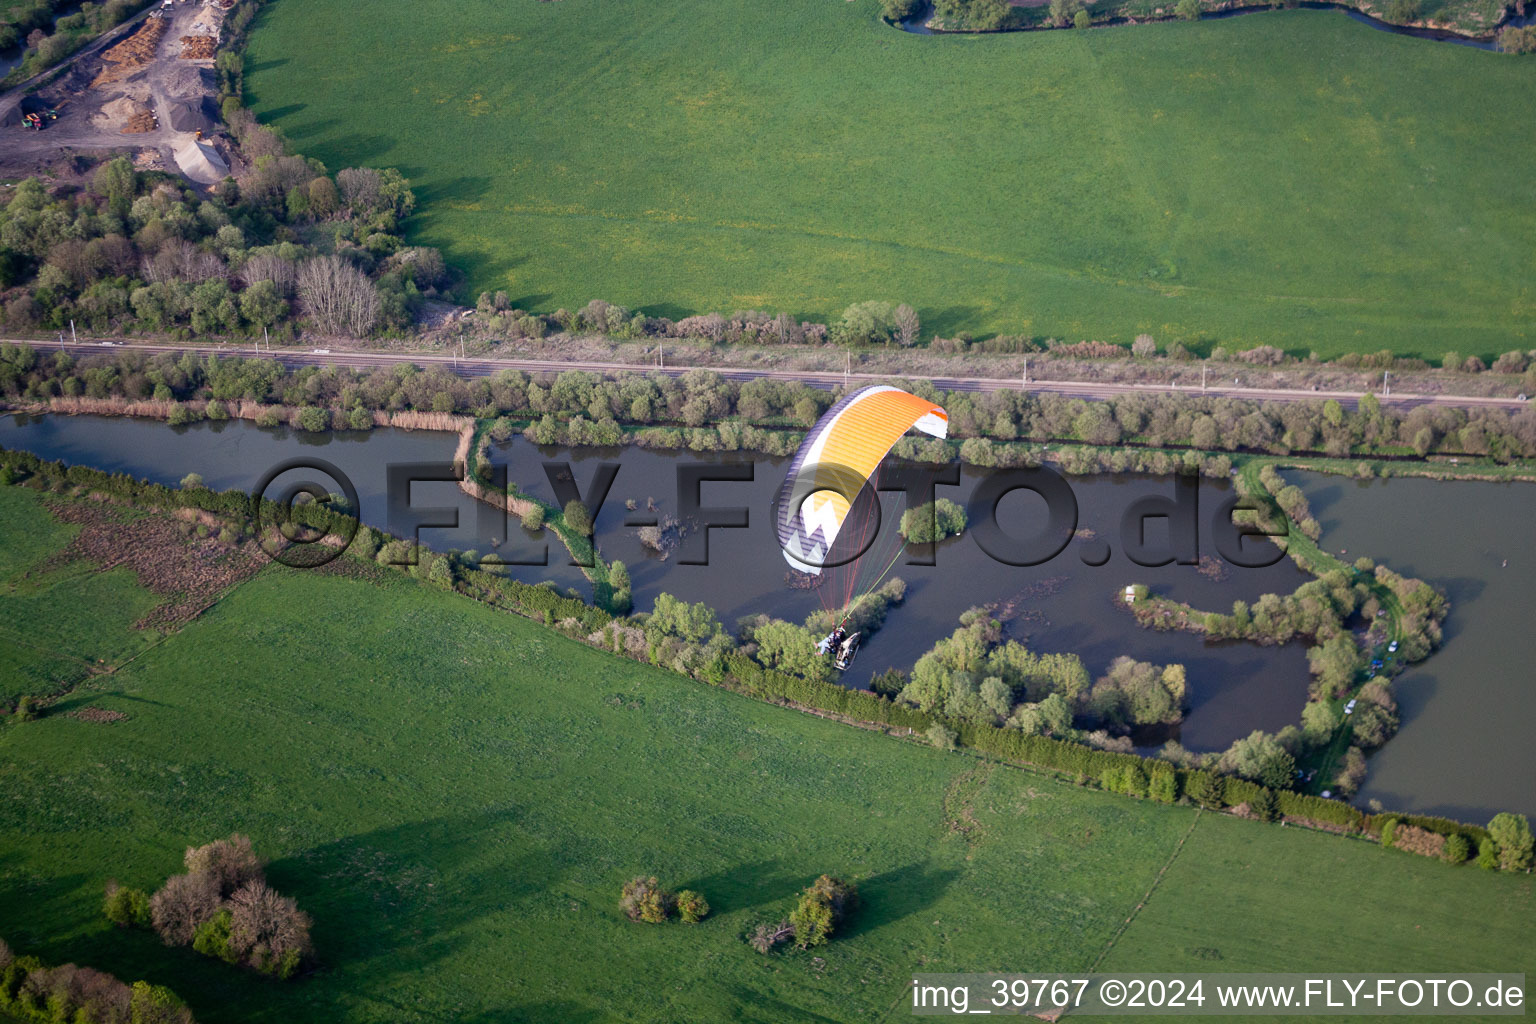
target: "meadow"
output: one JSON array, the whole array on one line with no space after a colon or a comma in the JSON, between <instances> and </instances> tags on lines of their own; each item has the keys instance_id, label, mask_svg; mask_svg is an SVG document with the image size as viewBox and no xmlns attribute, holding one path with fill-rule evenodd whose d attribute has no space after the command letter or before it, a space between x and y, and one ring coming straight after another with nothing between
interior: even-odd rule
<instances>
[{"instance_id":1,"label":"meadow","mask_svg":"<svg viewBox=\"0 0 1536 1024\"><path fill-rule=\"evenodd\" d=\"M559 2L279 0L264 6L247 51L249 98L257 114L331 169L358 163L400 167L415 183L423 210L411 220L412 241L439 246L467 276L463 297L498 288L527 309L575 308L596 297L667 316L756 308L827 320L855 300L913 303L930 334L1004 333L1127 342L1142 332L1204 350L1272 344L1302 355L1385 349L1435 358L1448 349L1485 355L1533 345L1536 187L1524 171L1536 156L1536 137L1519 130L1535 65L1514 57L1374 31L1339 13L1300 9L1201 22L978 36L915 37L882 24L874 0L762 3L743 0L565 0Z\"/></svg>"},{"instance_id":2,"label":"meadow","mask_svg":"<svg viewBox=\"0 0 1536 1024\"><path fill-rule=\"evenodd\" d=\"M1535 969L1530 879L1450 867L1354 841L1122 798L759 703L593 650L544 627L407 579L341 561L345 574L266 568L166 640L65 696L38 721L0 724L0 932L17 949L172 986L204 1021L871 1021L899 1019L912 970L1083 970L1101 958L1118 970L1204 962L1215 948L1232 964L1287 970L1413 965ZM99 914L105 880L151 888L179 867L182 848L239 830L271 858L270 880L314 916L319 971L288 984L263 981L140 932L114 930ZM861 907L827 948L762 956L741 941L753 924L785 915L797 891L825 871L856 881ZM621 882L640 872L705 893L715 912L699 926L631 924L615 906ZM37 525L43 502L34 492L0 488L0 544L8 582L48 552L16 531ZM112 724L71 716L86 706L127 714ZM97 612L76 604L76 625L90 626Z\"/></svg>"}]
</instances>

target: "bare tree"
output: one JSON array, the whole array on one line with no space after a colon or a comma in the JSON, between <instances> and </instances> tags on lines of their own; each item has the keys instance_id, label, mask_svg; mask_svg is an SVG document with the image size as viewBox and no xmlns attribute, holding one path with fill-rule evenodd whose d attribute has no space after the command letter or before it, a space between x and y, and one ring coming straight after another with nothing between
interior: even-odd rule
<instances>
[{"instance_id":1,"label":"bare tree","mask_svg":"<svg viewBox=\"0 0 1536 1024\"><path fill-rule=\"evenodd\" d=\"M297 279L298 292L306 310L323 332L334 334L346 334L356 338L366 336L376 323L380 312L380 298L375 287L362 272L338 257L330 256L308 260L300 267Z\"/></svg>"},{"instance_id":2,"label":"bare tree","mask_svg":"<svg viewBox=\"0 0 1536 1024\"><path fill-rule=\"evenodd\" d=\"M367 214L385 205L382 177L377 170L370 168L346 168L337 173L337 181L343 201L356 213Z\"/></svg>"},{"instance_id":3,"label":"bare tree","mask_svg":"<svg viewBox=\"0 0 1536 1024\"><path fill-rule=\"evenodd\" d=\"M903 347L911 347L917 343L920 335L921 325L919 317L915 309L904 303L896 307L894 314L894 320L896 339L899 345Z\"/></svg>"},{"instance_id":4,"label":"bare tree","mask_svg":"<svg viewBox=\"0 0 1536 1024\"><path fill-rule=\"evenodd\" d=\"M250 257L240 271L240 278L247 287L253 285L262 280L271 281L284 296L292 296L297 278L297 268L294 263L270 252L262 252Z\"/></svg>"},{"instance_id":5,"label":"bare tree","mask_svg":"<svg viewBox=\"0 0 1536 1024\"><path fill-rule=\"evenodd\" d=\"M167 945L184 945L191 942L197 927L217 912L221 903L217 880L211 876L203 874L182 874L170 876L166 883L151 899L151 915L154 928Z\"/></svg>"},{"instance_id":6,"label":"bare tree","mask_svg":"<svg viewBox=\"0 0 1536 1024\"><path fill-rule=\"evenodd\" d=\"M208 874L217 883L221 897L226 897L249 883L264 881L264 861L254 852L250 838L236 833L225 839L217 840L200 847L188 847L183 862L191 874Z\"/></svg>"},{"instance_id":7,"label":"bare tree","mask_svg":"<svg viewBox=\"0 0 1536 1024\"><path fill-rule=\"evenodd\" d=\"M246 884L234 893L229 902L231 913L229 944L242 958L263 951L272 961L280 961L290 954L307 957L311 950L309 930L311 921L308 915L299 910L292 899L282 896L263 882L257 881Z\"/></svg>"}]
</instances>

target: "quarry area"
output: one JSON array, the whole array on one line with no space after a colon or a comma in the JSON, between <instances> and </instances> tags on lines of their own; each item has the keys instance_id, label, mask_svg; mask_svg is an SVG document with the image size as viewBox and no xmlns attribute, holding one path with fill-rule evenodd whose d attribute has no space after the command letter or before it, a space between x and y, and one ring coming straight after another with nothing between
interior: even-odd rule
<instances>
[{"instance_id":1,"label":"quarry area","mask_svg":"<svg viewBox=\"0 0 1536 1024\"><path fill-rule=\"evenodd\" d=\"M177 172L197 186L210 187L230 174L231 148L216 105L217 75L213 65L225 9L218 2L179 1L153 7L53 71L0 96L0 174L19 175L61 169L74 155L105 150L129 152L139 169Z\"/></svg>"}]
</instances>

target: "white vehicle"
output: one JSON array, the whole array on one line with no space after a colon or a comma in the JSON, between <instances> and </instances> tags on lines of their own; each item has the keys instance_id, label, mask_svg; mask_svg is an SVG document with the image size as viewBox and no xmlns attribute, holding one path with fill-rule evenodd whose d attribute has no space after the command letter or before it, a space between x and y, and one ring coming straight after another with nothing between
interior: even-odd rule
<instances>
[{"instance_id":1,"label":"white vehicle","mask_svg":"<svg viewBox=\"0 0 1536 1024\"><path fill-rule=\"evenodd\" d=\"M101 341L97 344L102 347L115 347L117 343L110 341Z\"/></svg>"},{"instance_id":2,"label":"white vehicle","mask_svg":"<svg viewBox=\"0 0 1536 1024\"><path fill-rule=\"evenodd\" d=\"M1394 640L1389 644L1388 649L1388 653L1395 653L1397 650L1399 645L1397 641Z\"/></svg>"},{"instance_id":3,"label":"white vehicle","mask_svg":"<svg viewBox=\"0 0 1536 1024\"><path fill-rule=\"evenodd\" d=\"M1351 715L1356 705L1357 701L1356 699L1351 699L1345 704L1344 711L1345 715Z\"/></svg>"},{"instance_id":4,"label":"white vehicle","mask_svg":"<svg viewBox=\"0 0 1536 1024\"><path fill-rule=\"evenodd\" d=\"M311 350L313 355L328 355L332 352L327 348L316 348Z\"/></svg>"}]
</instances>

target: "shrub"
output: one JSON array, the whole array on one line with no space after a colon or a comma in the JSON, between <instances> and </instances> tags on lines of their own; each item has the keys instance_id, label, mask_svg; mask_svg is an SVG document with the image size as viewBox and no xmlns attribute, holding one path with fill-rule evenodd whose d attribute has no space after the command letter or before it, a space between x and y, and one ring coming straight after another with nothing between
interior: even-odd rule
<instances>
[{"instance_id":1,"label":"shrub","mask_svg":"<svg viewBox=\"0 0 1536 1024\"><path fill-rule=\"evenodd\" d=\"M1497 870L1499 865L1499 853L1496 843L1491 839L1485 838L1479 842L1477 861L1477 866L1485 870Z\"/></svg>"},{"instance_id":2,"label":"shrub","mask_svg":"<svg viewBox=\"0 0 1536 1024\"><path fill-rule=\"evenodd\" d=\"M252 882L264 880L264 861L255 853L250 838L237 833L226 839L217 840L199 847L189 847L184 854L184 865L191 874L207 875L215 881L221 898L227 898L239 888Z\"/></svg>"},{"instance_id":3,"label":"shrub","mask_svg":"<svg viewBox=\"0 0 1536 1024\"><path fill-rule=\"evenodd\" d=\"M223 908L197 928L194 934L192 945L194 950L204 955L224 960L228 964L238 963L239 957L232 952L229 940L231 928L231 911Z\"/></svg>"},{"instance_id":4,"label":"shrub","mask_svg":"<svg viewBox=\"0 0 1536 1024\"><path fill-rule=\"evenodd\" d=\"M961 534L967 526L965 510L948 499L940 498L933 502L906 510L901 517L898 530L906 541L915 544L925 544Z\"/></svg>"},{"instance_id":5,"label":"shrub","mask_svg":"<svg viewBox=\"0 0 1536 1024\"><path fill-rule=\"evenodd\" d=\"M1507 871L1528 870L1533 864L1533 837L1527 817L1506 812L1496 815L1490 822L1488 828L1489 836L1497 846L1500 868Z\"/></svg>"},{"instance_id":6,"label":"shrub","mask_svg":"<svg viewBox=\"0 0 1536 1024\"><path fill-rule=\"evenodd\" d=\"M309 930L311 923L309 916L298 909L295 902L271 889L264 881L256 880L244 885L231 896L227 912L229 916L227 945L229 962L242 962L257 971L284 979L288 979L311 950Z\"/></svg>"},{"instance_id":7,"label":"shrub","mask_svg":"<svg viewBox=\"0 0 1536 1024\"><path fill-rule=\"evenodd\" d=\"M115 882L108 882L103 907L104 916L114 924L120 927L151 927L152 923L149 895L142 890L120 886Z\"/></svg>"},{"instance_id":8,"label":"shrub","mask_svg":"<svg viewBox=\"0 0 1536 1024\"><path fill-rule=\"evenodd\" d=\"M1201 806L1212 809L1220 808L1224 802L1224 781L1222 777L1206 771L1197 770L1189 773L1185 783L1185 792L1191 801Z\"/></svg>"},{"instance_id":9,"label":"shrub","mask_svg":"<svg viewBox=\"0 0 1536 1024\"><path fill-rule=\"evenodd\" d=\"M1249 802L1249 809L1253 816L1262 821L1274 821L1278 816L1278 808L1274 792L1270 789L1261 787Z\"/></svg>"},{"instance_id":10,"label":"shrub","mask_svg":"<svg viewBox=\"0 0 1536 1024\"><path fill-rule=\"evenodd\" d=\"M957 743L957 732L936 721L924 734L929 743L937 749L947 751L956 749Z\"/></svg>"},{"instance_id":11,"label":"shrub","mask_svg":"<svg viewBox=\"0 0 1536 1024\"><path fill-rule=\"evenodd\" d=\"M853 886L833 876L822 875L802 895L790 918L797 944L802 948L809 948L826 943L856 901L856 891Z\"/></svg>"},{"instance_id":12,"label":"shrub","mask_svg":"<svg viewBox=\"0 0 1536 1024\"><path fill-rule=\"evenodd\" d=\"M14 716L18 722L26 722L34 720L38 714L34 697L28 695L24 695L19 698Z\"/></svg>"},{"instance_id":13,"label":"shrub","mask_svg":"<svg viewBox=\"0 0 1536 1024\"><path fill-rule=\"evenodd\" d=\"M593 522L591 513L582 502L573 499L564 506L563 513L565 523L570 529L583 536L591 536L593 531Z\"/></svg>"},{"instance_id":14,"label":"shrub","mask_svg":"<svg viewBox=\"0 0 1536 1024\"><path fill-rule=\"evenodd\" d=\"M692 890L681 890L676 897L676 906L681 919L685 923L694 924L704 919L710 913L710 907L706 899L700 894Z\"/></svg>"},{"instance_id":15,"label":"shrub","mask_svg":"<svg viewBox=\"0 0 1536 1024\"><path fill-rule=\"evenodd\" d=\"M1392 847L1400 821L1395 817L1387 817L1382 820L1379 826L1379 838L1381 845L1385 848Z\"/></svg>"},{"instance_id":16,"label":"shrub","mask_svg":"<svg viewBox=\"0 0 1536 1024\"><path fill-rule=\"evenodd\" d=\"M1466 837L1457 832L1446 837L1442 858L1448 863L1458 865L1466 861L1470 853L1470 845Z\"/></svg>"},{"instance_id":17,"label":"shrub","mask_svg":"<svg viewBox=\"0 0 1536 1024\"><path fill-rule=\"evenodd\" d=\"M663 923L668 919L677 902L675 897L660 886L656 876L638 876L623 886L621 893L620 907L632 921L651 923Z\"/></svg>"},{"instance_id":18,"label":"shrub","mask_svg":"<svg viewBox=\"0 0 1536 1024\"><path fill-rule=\"evenodd\" d=\"M543 506L535 503L521 518L521 523L524 528L535 533L543 529L545 518L545 511Z\"/></svg>"}]
</instances>

